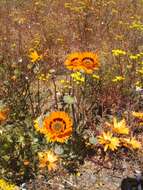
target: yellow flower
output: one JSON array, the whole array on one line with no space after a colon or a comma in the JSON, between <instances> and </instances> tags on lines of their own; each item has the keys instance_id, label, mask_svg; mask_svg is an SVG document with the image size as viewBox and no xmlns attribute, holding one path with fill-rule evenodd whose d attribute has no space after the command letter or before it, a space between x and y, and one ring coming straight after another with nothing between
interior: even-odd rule
<instances>
[{"instance_id":1,"label":"yellow flower","mask_svg":"<svg viewBox=\"0 0 143 190\"><path fill-rule=\"evenodd\" d=\"M97 80L101 79L100 78L99 75L93 74L92 77Z\"/></svg>"},{"instance_id":2,"label":"yellow flower","mask_svg":"<svg viewBox=\"0 0 143 190\"><path fill-rule=\"evenodd\" d=\"M57 169L57 164L58 158L50 149L49 151L41 152L38 153L39 161L39 167L42 168L48 167L48 169L49 171Z\"/></svg>"},{"instance_id":3,"label":"yellow flower","mask_svg":"<svg viewBox=\"0 0 143 190\"><path fill-rule=\"evenodd\" d=\"M17 187L13 184L11 184L4 180L5 179L0 179L0 190L16 190Z\"/></svg>"},{"instance_id":4,"label":"yellow flower","mask_svg":"<svg viewBox=\"0 0 143 190\"><path fill-rule=\"evenodd\" d=\"M102 132L104 133L100 136L98 136L99 144L105 145L104 146L104 151L108 151L106 150L109 149L113 151L117 149L120 145L120 142L118 138L117 137L113 137L113 134L110 132L106 132L108 133Z\"/></svg>"},{"instance_id":5,"label":"yellow flower","mask_svg":"<svg viewBox=\"0 0 143 190\"><path fill-rule=\"evenodd\" d=\"M113 51L112 49L112 53L115 57L116 56L126 55L126 52L120 49L114 49Z\"/></svg>"},{"instance_id":6,"label":"yellow flower","mask_svg":"<svg viewBox=\"0 0 143 190\"><path fill-rule=\"evenodd\" d=\"M143 112L132 112L132 114L135 118L142 119L143 119Z\"/></svg>"},{"instance_id":7,"label":"yellow flower","mask_svg":"<svg viewBox=\"0 0 143 190\"><path fill-rule=\"evenodd\" d=\"M124 119L120 121L118 123L116 118L113 118L113 126L111 125L113 132L114 132L118 134L125 134L125 135L129 134L129 129L126 125L126 123L125 119Z\"/></svg>"},{"instance_id":8,"label":"yellow flower","mask_svg":"<svg viewBox=\"0 0 143 190\"><path fill-rule=\"evenodd\" d=\"M38 54L36 50L32 51L31 51L29 55L29 58L31 59L31 63L32 61L33 63L42 59L42 55L38 55Z\"/></svg>"},{"instance_id":9,"label":"yellow flower","mask_svg":"<svg viewBox=\"0 0 143 190\"><path fill-rule=\"evenodd\" d=\"M120 139L123 145L124 146L130 149L140 149L141 147L141 146L140 142L135 139L135 137L131 137L133 138L122 138Z\"/></svg>"},{"instance_id":10,"label":"yellow flower","mask_svg":"<svg viewBox=\"0 0 143 190\"><path fill-rule=\"evenodd\" d=\"M116 82L125 80L125 78L121 76L117 76L113 79L111 80L114 82Z\"/></svg>"},{"instance_id":11,"label":"yellow flower","mask_svg":"<svg viewBox=\"0 0 143 190\"><path fill-rule=\"evenodd\" d=\"M80 72L74 72L76 73L72 73L71 76L75 82L76 81L77 83L81 83L85 82L85 79Z\"/></svg>"}]
</instances>

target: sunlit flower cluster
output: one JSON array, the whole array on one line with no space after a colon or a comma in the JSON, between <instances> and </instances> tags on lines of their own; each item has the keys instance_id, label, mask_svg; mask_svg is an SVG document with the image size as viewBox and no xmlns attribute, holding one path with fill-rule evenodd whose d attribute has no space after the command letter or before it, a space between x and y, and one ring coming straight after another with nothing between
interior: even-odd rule
<instances>
[{"instance_id":1,"label":"sunlit flower cluster","mask_svg":"<svg viewBox=\"0 0 143 190\"><path fill-rule=\"evenodd\" d=\"M110 150L113 151L117 150L118 148L123 146L132 150L141 148L141 146L140 142L135 139L135 137L130 137L128 136L130 132L129 128L126 126L126 122L124 118L123 120L119 121L118 122L116 118L113 118L113 124L107 123L106 124L110 131L104 132L99 136L98 135L99 143L100 144L104 147L104 151Z\"/></svg>"}]
</instances>

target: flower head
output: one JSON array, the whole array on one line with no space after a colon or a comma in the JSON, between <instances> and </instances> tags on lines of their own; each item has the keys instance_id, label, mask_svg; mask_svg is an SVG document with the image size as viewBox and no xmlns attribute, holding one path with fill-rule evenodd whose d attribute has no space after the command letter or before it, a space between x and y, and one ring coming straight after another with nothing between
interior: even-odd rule
<instances>
[{"instance_id":1,"label":"flower head","mask_svg":"<svg viewBox=\"0 0 143 190\"><path fill-rule=\"evenodd\" d=\"M54 142L58 142L63 143L71 136L73 128L72 130L72 126L73 124L71 118L69 117L67 113L63 112L52 112L49 116L44 119L44 123L43 123L45 130L47 139L50 141Z\"/></svg>"},{"instance_id":2,"label":"flower head","mask_svg":"<svg viewBox=\"0 0 143 190\"><path fill-rule=\"evenodd\" d=\"M79 53L75 52L77 53L71 53L67 58L64 64L65 64L65 65L69 70L78 71L82 71L88 74L94 73L93 72L93 71L98 69L100 65L99 62L97 54L91 52L87 52Z\"/></svg>"},{"instance_id":3,"label":"flower head","mask_svg":"<svg viewBox=\"0 0 143 190\"><path fill-rule=\"evenodd\" d=\"M42 55L38 55L38 54L36 50L32 51L31 51L29 55L29 58L31 59L31 63L32 61L33 63L42 59Z\"/></svg>"},{"instance_id":4,"label":"flower head","mask_svg":"<svg viewBox=\"0 0 143 190\"><path fill-rule=\"evenodd\" d=\"M42 168L48 167L48 169L49 171L54 170L57 168L57 164L58 158L51 150L47 151L41 152L38 153L39 161L39 167Z\"/></svg>"},{"instance_id":5,"label":"flower head","mask_svg":"<svg viewBox=\"0 0 143 190\"><path fill-rule=\"evenodd\" d=\"M45 135L48 141L54 142L58 142L63 143L71 136L73 128L72 129L73 122L72 124L72 119L69 117L67 113L58 111L56 112L52 112L49 116L41 117L37 118L34 122L34 126L37 131Z\"/></svg>"},{"instance_id":6,"label":"flower head","mask_svg":"<svg viewBox=\"0 0 143 190\"><path fill-rule=\"evenodd\" d=\"M98 136L99 141L99 145L100 144L104 145L104 151L108 151L106 150L109 149L113 151L117 149L120 145L120 142L118 138L117 137L113 137L113 134L109 132L105 133L104 131L101 136Z\"/></svg>"},{"instance_id":7,"label":"flower head","mask_svg":"<svg viewBox=\"0 0 143 190\"><path fill-rule=\"evenodd\" d=\"M126 125L126 123L125 119L122 119L122 120L118 122L116 118L113 118L113 125L111 124L108 125L112 128L112 131L118 134L122 134L127 135L129 134L129 129Z\"/></svg>"},{"instance_id":8,"label":"flower head","mask_svg":"<svg viewBox=\"0 0 143 190\"><path fill-rule=\"evenodd\" d=\"M133 138L122 138L120 139L123 145L124 146L130 149L140 149L141 147L141 146L140 142L135 139L135 137L131 137Z\"/></svg>"}]
</instances>

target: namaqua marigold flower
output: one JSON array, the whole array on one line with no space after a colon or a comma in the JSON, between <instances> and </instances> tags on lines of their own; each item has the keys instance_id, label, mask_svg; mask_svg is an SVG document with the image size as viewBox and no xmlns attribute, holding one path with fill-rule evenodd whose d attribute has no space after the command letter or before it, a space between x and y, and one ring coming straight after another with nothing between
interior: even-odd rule
<instances>
[{"instance_id":1,"label":"namaqua marigold flower","mask_svg":"<svg viewBox=\"0 0 143 190\"><path fill-rule=\"evenodd\" d=\"M57 169L57 165L58 157L52 152L54 151L48 150L50 151L40 152L38 153L39 161L39 167L42 168L48 167L48 169L49 171Z\"/></svg>"},{"instance_id":2,"label":"namaqua marigold flower","mask_svg":"<svg viewBox=\"0 0 143 190\"><path fill-rule=\"evenodd\" d=\"M67 113L63 112L52 112L49 116L45 117L44 122L43 124L45 129L46 129L46 136L49 141L54 142L58 142L63 143L71 136L73 128L72 129L73 122L72 124L72 119L69 117Z\"/></svg>"},{"instance_id":3,"label":"namaqua marigold flower","mask_svg":"<svg viewBox=\"0 0 143 190\"><path fill-rule=\"evenodd\" d=\"M81 65L82 69L85 73L89 74L93 73L93 71L98 69L100 65L99 62L99 60L97 54L90 52L83 52L82 54Z\"/></svg>"},{"instance_id":4,"label":"namaqua marigold flower","mask_svg":"<svg viewBox=\"0 0 143 190\"><path fill-rule=\"evenodd\" d=\"M124 146L130 149L140 149L141 147L141 146L140 142L135 139L135 137L131 137L133 138L121 138L120 141L122 142L123 146Z\"/></svg>"},{"instance_id":5,"label":"namaqua marigold flower","mask_svg":"<svg viewBox=\"0 0 143 190\"><path fill-rule=\"evenodd\" d=\"M29 59L30 58L32 63L33 63L42 59L42 55L38 55L37 51L35 50L33 51L31 51L29 55Z\"/></svg>"},{"instance_id":6,"label":"namaqua marigold flower","mask_svg":"<svg viewBox=\"0 0 143 190\"><path fill-rule=\"evenodd\" d=\"M77 70L81 70L81 53L77 52L73 53L72 53L67 56L67 58L64 63L66 67L70 70L76 71Z\"/></svg>"},{"instance_id":7,"label":"namaqua marigold flower","mask_svg":"<svg viewBox=\"0 0 143 190\"><path fill-rule=\"evenodd\" d=\"M125 119L120 120L122 121L117 121L117 119L115 118L113 118L113 124L109 124L109 125L112 129L112 130L114 133L128 135L129 133L129 129L126 125L126 123Z\"/></svg>"},{"instance_id":8,"label":"namaqua marigold flower","mask_svg":"<svg viewBox=\"0 0 143 190\"><path fill-rule=\"evenodd\" d=\"M101 136L98 136L98 138L99 144L104 145L104 151L108 151L106 150L109 149L113 151L117 149L120 145L120 142L118 138L117 137L113 137L113 134L110 132L106 132L108 133L103 132Z\"/></svg>"},{"instance_id":9,"label":"namaqua marigold flower","mask_svg":"<svg viewBox=\"0 0 143 190\"><path fill-rule=\"evenodd\" d=\"M132 114L135 118L139 119L143 119L143 112L132 112Z\"/></svg>"}]
</instances>

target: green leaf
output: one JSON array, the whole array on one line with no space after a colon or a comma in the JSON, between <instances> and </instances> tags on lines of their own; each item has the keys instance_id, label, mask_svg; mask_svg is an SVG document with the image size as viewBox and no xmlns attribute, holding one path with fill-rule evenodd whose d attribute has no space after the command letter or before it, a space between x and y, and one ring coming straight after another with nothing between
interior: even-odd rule
<instances>
[{"instance_id":1,"label":"green leaf","mask_svg":"<svg viewBox=\"0 0 143 190\"><path fill-rule=\"evenodd\" d=\"M96 138L93 136L89 138L89 142L94 145L96 145L98 143L97 138Z\"/></svg>"},{"instance_id":2,"label":"green leaf","mask_svg":"<svg viewBox=\"0 0 143 190\"><path fill-rule=\"evenodd\" d=\"M74 104L75 102L75 98L71 96L67 95L66 97L65 95L63 99L65 103L70 104Z\"/></svg>"},{"instance_id":3,"label":"green leaf","mask_svg":"<svg viewBox=\"0 0 143 190\"><path fill-rule=\"evenodd\" d=\"M64 153L64 149L59 145L56 145L54 149L55 154L56 154L60 155Z\"/></svg>"}]
</instances>

